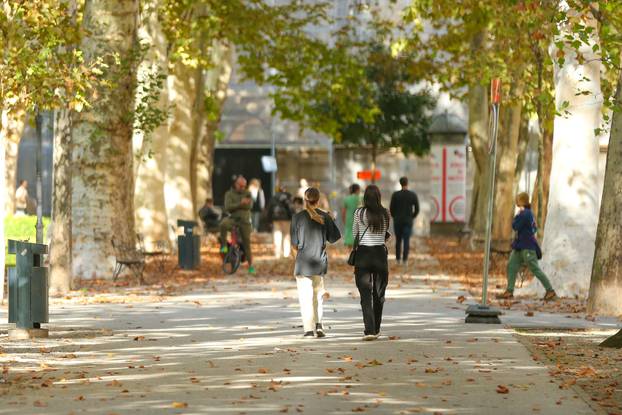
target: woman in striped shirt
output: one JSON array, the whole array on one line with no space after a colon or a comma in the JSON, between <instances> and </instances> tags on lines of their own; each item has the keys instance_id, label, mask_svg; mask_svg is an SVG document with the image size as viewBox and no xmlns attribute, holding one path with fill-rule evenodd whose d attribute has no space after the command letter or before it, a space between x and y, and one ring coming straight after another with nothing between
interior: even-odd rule
<instances>
[{"instance_id":1,"label":"woman in striped shirt","mask_svg":"<svg viewBox=\"0 0 622 415\"><path fill-rule=\"evenodd\" d=\"M354 215L353 234L359 241L355 259L355 278L357 287L360 293L364 324L364 340L374 340L379 337L385 293L388 282L388 263L387 259L388 251L385 243L390 235L388 231L389 223L389 212L382 206L380 189L374 185L370 185L365 190L362 207L356 210Z\"/></svg>"}]
</instances>

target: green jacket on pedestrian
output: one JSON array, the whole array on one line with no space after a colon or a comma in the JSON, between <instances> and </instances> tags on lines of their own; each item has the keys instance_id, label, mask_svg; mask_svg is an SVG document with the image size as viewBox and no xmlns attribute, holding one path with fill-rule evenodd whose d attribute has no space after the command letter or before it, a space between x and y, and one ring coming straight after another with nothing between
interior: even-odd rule
<instances>
[{"instance_id":1,"label":"green jacket on pedestrian","mask_svg":"<svg viewBox=\"0 0 622 415\"><path fill-rule=\"evenodd\" d=\"M230 189L225 193L224 210L231 215L232 218L239 222L245 223L250 221L250 214L253 203L242 204L242 200L246 198L251 198L251 193L247 190L237 191L234 189Z\"/></svg>"}]
</instances>

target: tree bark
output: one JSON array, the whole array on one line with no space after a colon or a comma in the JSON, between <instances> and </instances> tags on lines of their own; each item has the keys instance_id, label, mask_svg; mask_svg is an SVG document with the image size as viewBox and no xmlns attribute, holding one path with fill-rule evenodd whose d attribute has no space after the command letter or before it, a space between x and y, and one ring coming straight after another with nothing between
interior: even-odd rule
<instances>
[{"instance_id":1,"label":"tree bark","mask_svg":"<svg viewBox=\"0 0 622 415\"><path fill-rule=\"evenodd\" d=\"M0 190L0 273L0 303L4 303L5 268L6 260L5 254L4 219L6 215L5 206L6 192ZM6 145L7 136L8 114L8 110L3 109L0 113L0 149L4 149ZM5 188L6 175L5 152L0 150L0 188Z\"/></svg>"},{"instance_id":2,"label":"tree bark","mask_svg":"<svg viewBox=\"0 0 622 415\"><path fill-rule=\"evenodd\" d=\"M599 346L601 347L622 348L622 330L619 331L619 332L602 342Z\"/></svg>"},{"instance_id":3,"label":"tree bark","mask_svg":"<svg viewBox=\"0 0 622 415\"><path fill-rule=\"evenodd\" d=\"M532 199L532 205L538 228L538 235L541 241L545 232L546 216L547 212L552 160L553 135L550 128L541 128L542 132L539 137L538 152L539 150L538 171L534 188L534 196Z\"/></svg>"},{"instance_id":4,"label":"tree bark","mask_svg":"<svg viewBox=\"0 0 622 415\"><path fill-rule=\"evenodd\" d=\"M488 178L488 122L489 118L488 111L488 104L487 89L482 85L471 85L469 89L468 98L469 120L468 125L469 137L476 168L473 191L475 195L473 199L469 224L472 231L472 238L477 241L483 240L485 232L488 195L489 194L487 176Z\"/></svg>"},{"instance_id":5,"label":"tree bark","mask_svg":"<svg viewBox=\"0 0 622 415\"><path fill-rule=\"evenodd\" d=\"M593 314L617 316L622 315L622 114L616 110L613 114L607 159L602 200L596 238L596 246L592 270L588 302L588 313ZM615 100L618 104L622 102L622 72L620 72Z\"/></svg>"},{"instance_id":6,"label":"tree bark","mask_svg":"<svg viewBox=\"0 0 622 415\"><path fill-rule=\"evenodd\" d=\"M51 295L63 295L72 289L72 195L72 174L71 170L72 162L71 132L72 128L70 110L61 110L55 112L54 135L53 174L52 215L51 228L52 234L49 252L50 275L49 276Z\"/></svg>"},{"instance_id":7,"label":"tree bark","mask_svg":"<svg viewBox=\"0 0 622 415\"><path fill-rule=\"evenodd\" d=\"M527 114L523 111L518 141L517 152L517 159L515 173L515 187L518 187L522 174L525 169L527 152L530 140L529 125L529 114Z\"/></svg>"},{"instance_id":8,"label":"tree bark","mask_svg":"<svg viewBox=\"0 0 622 415\"><path fill-rule=\"evenodd\" d=\"M205 106L206 92L205 78L202 70L197 70L195 77L196 93L193 105L192 130L192 137L190 158L189 162L190 172L190 182L192 205L192 218L196 220L198 217L198 211L202 203L198 201L199 187L199 166L202 144L205 139L206 130L205 127L206 110Z\"/></svg>"},{"instance_id":9,"label":"tree bark","mask_svg":"<svg viewBox=\"0 0 622 415\"><path fill-rule=\"evenodd\" d=\"M600 92L600 75L601 63L593 48L599 44L597 24L592 15L579 16L575 10L566 10L567 4L563 0L559 5L571 19L561 26L556 41L563 42L565 59L562 67L558 65L557 47L551 47L552 58L555 62L555 79L556 108L563 114L566 103L569 114L555 117L554 124L553 152L550 190L546 220L546 230L542 247L544 254L542 268L560 296L586 298L588 291L594 252L599 204L598 195L598 169L599 145L594 133L595 128L599 126L602 103ZM585 59L580 61L572 44L575 35L571 27L577 19L595 28L586 42L582 42L579 51ZM541 293L545 290L537 283L531 283L524 291ZM579 91L588 91L580 95Z\"/></svg>"},{"instance_id":10,"label":"tree bark","mask_svg":"<svg viewBox=\"0 0 622 415\"><path fill-rule=\"evenodd\" d=\"M76 114L73 121L72 136L74 173L72 177L72 238L74 275L79 278L110 278L115 264L115 257L111 242L113 238L120 244L130 247L136 243L133 202L134 180L132 142L136 57L136 42L138 7L138 0L113 1L109 0L86 0L83 21L87 33L81 46L87 65L102 56L110 65L103 75L114 86L97 88L97 96L89 110ZM113 54L118 54L121 64L114 63Z\"/></svg>"},{"instance_id":11,"label":"tree bark","mask_svg":"<svg viewBox=\"0 0 622 415\"><path fill-rule=\"evenodd\" d=\"M5 155L6 171L6 181L5 179L6 189L5 212L8 214L15 214L15 198L17 174L18 147L24 130L26 119L26 112L22 109L13 109L8 115L6 130Z\"/></svg>"},{"instance_id":12,"label":"tree bark","mask_svg":"<svg viewBox=\"0 0 622 415\"><path fill-rule=\"evenodd\" d=\"M165 180L164 173L166 166L166 152L169 130L169 119L164 124L155 129L147 139L140 133L134 136L134 149L139 155L134 196L136 228L143 238L146 251L152 251L162 249L156 245L161 241L170 242L171 231L167 214L164 191ZM157 17L156 2L153 1L143 5L139 30L139 41L150 46L138 69L138 80L153 71L167 71L169 64L167 54L168 44ZM168 111L169 101L168 87L165 83L160 94L160 99L157 105L161 110Z\"/></svg>"},{"instance_id":13,"label":"tree bark","mask_svg":"<svg viewBox=\"0 0 622 415\"><path fill-rule=\"evenodd\" d=\"M497 167L495 189L492 234L493 246L496 250L509 251L513 232L511 224L515 209L514 204L516 188L516 169L519 155L518 146L522 116L522 103L518 102L501 109L500 125L498 141ZM513 96L522 96L522 85L517 83L511 86Z\"/></svg>"},{"instance_id":14,"label":"tree bark","mask_svg":"<svg viewBox=\"0 0 622 415\"><path fill-rule=\"evenodd\" d=\"M215 144L217 137L218 128L222 117L222 109L227 96L227 89L231 78L232 70L232 51L230 46L225 42L220 42L213 47L213 55L214 68L207 71L205 75L206 93L213 103L215 107L212 114L208 114L205 118L203 140L200 146L200 152L198 164L198 180L197 199L200 204L206 197L213 197L212 190L213 164Z\"/></svg>"},{"instance_id":15,"label":"tree bark","mask_svg":"<svg viewBox=\"0 0 622 415\"><path fill-rule=\"evenodd\" d=\"M195 112L197 97L201 95L203 86L199 84L201 69L187 67L181 63L176 63L173 72L169 77L169 96L174 106L172 114L166 151L166 162L164 175L165 179L165 186L164 190L166 205L167 215L172 224L176 225L178 219L192 220L195 216L191 180L191 168L190 163L193 147L196 143L194 136L196 132L195 125L196 116Z\"/></svg>"}]
</instances>

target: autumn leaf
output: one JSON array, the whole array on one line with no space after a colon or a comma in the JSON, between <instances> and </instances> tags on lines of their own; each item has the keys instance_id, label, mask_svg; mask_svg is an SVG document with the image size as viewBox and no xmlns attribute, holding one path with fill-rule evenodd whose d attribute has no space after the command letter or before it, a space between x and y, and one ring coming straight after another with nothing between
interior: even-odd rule
<instances>
[{"instance_id":1,"label":"autumn leaf","mask_svg":"<svg viewBox=\"0 0 622 415\"><path fill-rule=\"evenodd\" d=\"M189 405L185 402L173 402L171 406L174 408L178 409L187 408L188 406Z\"/></svg>"},{"instance_id":2,"label":"autumn leaf","mask_svg":"<svg viewBox=\"0 0 622 415\"><path fill-rule=\"evenodd\" d=\"M460 295L459 298L458 296L456 302L462 304L466 299L464 295Z\"/></svg>"},{"instance_id":3,"label":"autumn leaf","mask_svg":"<svg viewBox=\"0 0 622 415\"><path fill-rule=\"evenodd\" d=\"M496 392L500 394L507 394L509 393L509 389L506 386L502 385L498 385L496 389Z\"/></svg>"}]
</instances>

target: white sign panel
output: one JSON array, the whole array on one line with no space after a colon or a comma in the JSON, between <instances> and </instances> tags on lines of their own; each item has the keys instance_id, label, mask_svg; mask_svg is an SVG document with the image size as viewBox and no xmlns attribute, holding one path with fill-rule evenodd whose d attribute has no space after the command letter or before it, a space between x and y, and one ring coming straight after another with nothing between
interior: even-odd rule
<instances>
[{"instance_id":1,"label":"white sign panel","mask_svg":"<svg viewBox=\"0 0 622 415\"><path fill-rule=\"evenodd\" d=\"M450 145L434 144L431 146L432 166L432 222L451 223L461 223L465 222L466 202L466 174L467 168L466 161L467 157L465 145Z\"/></svg>"}]
</instances>

